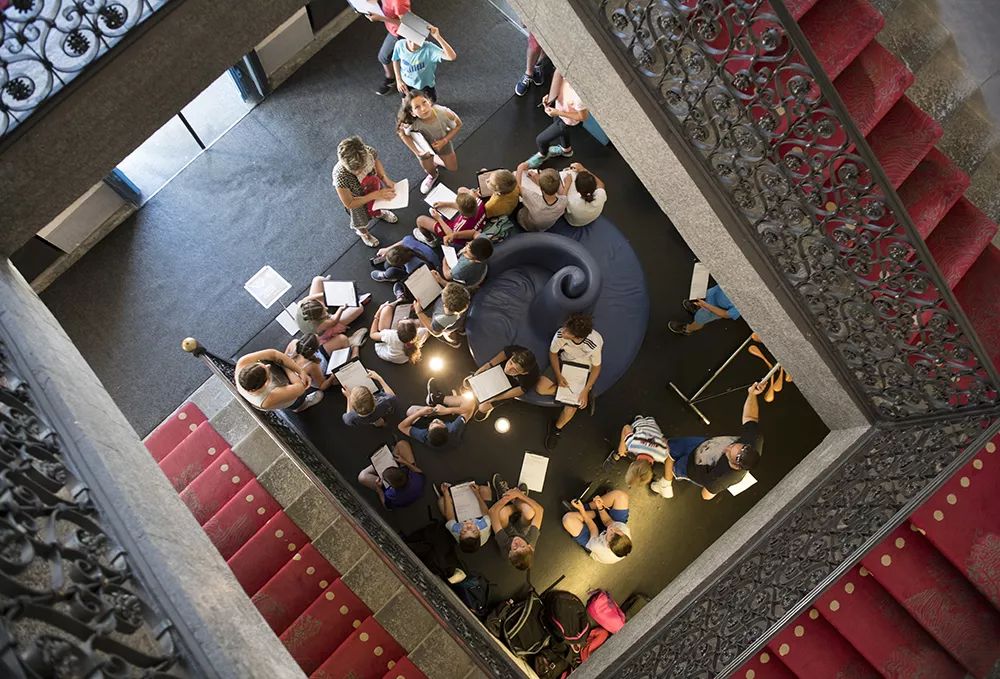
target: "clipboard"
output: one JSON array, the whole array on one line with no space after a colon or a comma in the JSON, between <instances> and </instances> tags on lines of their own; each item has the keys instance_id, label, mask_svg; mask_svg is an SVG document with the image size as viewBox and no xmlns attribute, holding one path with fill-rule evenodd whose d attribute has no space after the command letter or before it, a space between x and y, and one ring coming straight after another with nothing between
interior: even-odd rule
<instances>
[{"instance_id":1,"label":"clipboard","mask_svg":"<svg viewBox=\"0 0 1000 679\"><path fill-rule=\"evenodd\" d=\"M442 249L445 259L449 267L454 268L458 262L458 256L456 248L445 244Z\"/></svg>"},{"instance_id":2,"label":"clipboard","mask_svg":"<svg viewBox=\"0 0 1000 679\"><path fill-rule=\"evenodd\" d=\"M395 306L392 321L391 328L396 329L400 321L410 319L413 309L413 304L404 304L400 303Z\"/></svg>"},{"instance_id":3,"label":"clipboard","mask_svg":"<svg viewBox=\"0 0 1000 679\"><path fill-rule=\"evenodd\" d=\"M487 184L488 179L492 176L493 173L504 168L496 168L489 170L485 170L477 174L477 180L481 199L482 198L486 198L493 195L493 190Z\"/></svg>"},{"instance_id":4,"label":"clipboard","mask_svg":"<svg viewBox=\"0 0 1000 679\"><path fill-rule=\"evenodd\" d=\"M442 183L438 182L426 196L424 200L429 206L433 207L435 203L442 202L454 203L457 199L457 194ZM438 210L444 219L452 219L459 211L454 208L442 208Z\"/></svg>"},{"instance_id":5,"label":"clipboard","mask_svg":"<svg viewBox=\"0 0 1000 679\"><path fill-rule=\"evenodd\" d=\"M404 284L407 289L420 304L422 309L426 310L430 310L432 305L442 292L442 288L432 275L427 265L423 264L409 275Z\"/></svg>"},{"instance_id":6,"label":"clipboard","mask_svg":"<svg viewBox=\"0 0 1000 679\"><path fill-rule=\"evenodd\" d=\"M524 454L521 471L518 484L523 483L533 492L542 492L549 459L548 457L536 454L526 450Z\"/></svg>"},{"instance_id":7,"label":"clipboard","mask_svg":"<svg viewBox=\"0 0 1000 679\"><path fill-rule=\"evenodd\" d=\"M331 375L336 370L345 364L350 358L352 347L349 346L344 348L333 351L330 355L327 366L326 375Z\"/></svg>"},{"instance_id":8,"label":"clipboard","mask_svg":"<svg viewBox=\"0 0 1000 679\"><path fill-rule=\"evenodd\" d=\"M387 485L383 479L383 474L386 469L399 466L387 445L384 445L370 456L370 460L383 486Z\"/></svg>"},{"instance_id":9,"label":"clipboard","mask_svg":"<svg viewBox=\"0 0 1000 679\"><path fill-rule=\"evenodd\" d=\"M558 387L555 397L555 401L567 405L578 406L590 374L590 366L582 364L567 361L561 363L561 371L563 376L569 384L569 387Z\"/></svg>"},{"instance_id":10,"label":"clipboard","mask_svg":"<svg viewBox=\"0 0 1000 679\"><path fill-rule=\"evenodd\" d=\"M450 486L449 491L452 499L455 515L456 522L461 523L470 519L477 519L483 515L479 502L479 496L475 481L471 481Z\"/></svg>"},{"instance_id":11,"label":"clipboard","mask_svg":"<svg viewBox=\"0 0 1000 679\"><path fill-rule=\"evenodd\" d=\"M355 307L359 306L357 291L356 286L354 281L337 281L323 280L324 301L327 307L335 308L343 306L348 307Z\"/></svg>"},{"instance_id":12,"label":"clipboard","mask_svg":"<svg viewBox=\"0 0 1000 679\"><path fill-rule=\"evenodd\" d=\"M407 40L415 43L419 46L423 45L429 35L429 23L412 12L408 12L400 17L400 23L398 32L399 36Z\"/></svg>"},{"instance_id":13,"label":"clipboard","mask_svg":"<svg viewBox=\"0 0 1000 679\"><path fill-rule=\"evenodd\" d=\"M356 387L361 386L368 388L373 394L377 392L378 388L376 384L368 375L368 371L362 364L359 358L355 358L348 361L334 371L335 375L343 388L349 393Z\"/></svg>"},{"instance_id":14,"label":"clipboard","mask_svg":"<svg viewBox=\"0 0 1000 679\"><path fill-rule=\"evenodd\" d=\"M706 265L700 262L695 262L692 274L688 300L704 299L707 293L709 278L709 271Z\"/></svg>"},{"instance_id":15,"label":"clipboard","mask_svg":"<svg viewBox=\"0 0 1000 679\"><path fill-rule=\"evenodd\" d=\"M481 403L489 399L506 392L512 388L510 380L504 371L504 365L500 364L469 378L469 385L478 402Z\"/></svg>"}]
</instances>

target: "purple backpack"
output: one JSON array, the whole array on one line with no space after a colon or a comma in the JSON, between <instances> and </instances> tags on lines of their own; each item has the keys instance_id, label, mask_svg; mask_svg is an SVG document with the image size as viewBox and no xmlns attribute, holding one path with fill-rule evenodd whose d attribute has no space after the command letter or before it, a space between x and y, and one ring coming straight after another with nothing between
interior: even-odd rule
<instances>
[{"instance_id":1,"label":"purple backpack","mask_svg":"<svg viewBox=\"0 0 1000 679\"><path fill-rule=\"evenodd\" d=\"M600 626L612 633L619 631L625 624L626 618L624 613L609 593L603 590L594 590L590 595L587 606L587 612Z\"/></svg>"}]
</instances>

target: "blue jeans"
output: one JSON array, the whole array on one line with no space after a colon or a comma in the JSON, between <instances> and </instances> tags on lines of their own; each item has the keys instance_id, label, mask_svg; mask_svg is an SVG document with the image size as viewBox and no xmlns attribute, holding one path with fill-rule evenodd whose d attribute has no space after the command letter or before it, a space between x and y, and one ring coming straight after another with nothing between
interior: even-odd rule
<instances>
[{"instance_id":1,"label":"blue jeans","mask_svg":"<svg viewBox=\"0 0 1000 679\"><path fill-rule=\"evenodd\" d=\"M396 43L400 38L389 33L387 33L378 53L378 61L385 66L390 66L392 63L392 59L395 46Z\"/></svg>"},{"instance_id":2,"label":"blue jeans","mask_svg":"<svg viewBox=\"0 0 1000 679\"><path fill-rule=\"evenodd\" d=\"M731 306L731 302L718 285L708 289L705 299L707 303L725 310ZM720 319L715 313L703 308L699 308L694 315L694 322L702 326Z\"/></svg>"},{"instance_id":3,"label":"blue jeans","mask_svg":"<svg viewBox=\"0 0 1000 679\"><path fill-rule=\"evenodd\" d=\"M690 456L700 444L707 440L707 437L680 437L678 438L669 438L667 441L669 449L669 455L674 461L674 465L673 472L675 477L689 480L687 474L686 469L688 462Z\"/></svg>"}]
</instances>

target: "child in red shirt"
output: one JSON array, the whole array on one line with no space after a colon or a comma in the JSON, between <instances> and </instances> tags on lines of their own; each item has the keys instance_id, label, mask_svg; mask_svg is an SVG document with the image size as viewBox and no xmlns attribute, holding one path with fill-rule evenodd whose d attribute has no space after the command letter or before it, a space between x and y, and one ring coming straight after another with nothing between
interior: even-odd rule
<instances>
[{"instance_id":1,"label":"child in red shirt","mask_svg":"<svg viewBox=\"0 0 1000 679\"><path fill-rule=\"evenodd\" d=\"M425 216L418 217L417 226L432 231L442 239L447 244L459 247L476 238L482 231L485 225L486 217L485 203L469 190L465 189L459 189L455 202L437 202L431 212L432 218ZM448 208L457 209L458 213L450 220L445 220L439 210Z\"/></svg>"}]
</instances>

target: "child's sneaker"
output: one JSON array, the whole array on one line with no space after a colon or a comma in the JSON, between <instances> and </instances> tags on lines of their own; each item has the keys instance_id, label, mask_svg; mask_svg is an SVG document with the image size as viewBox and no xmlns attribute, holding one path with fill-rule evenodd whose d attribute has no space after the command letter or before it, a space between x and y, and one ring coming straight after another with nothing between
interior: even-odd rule
<instances>
[{"instance_id":1,"label":"child's sneaker","mask_svg":"<svg viewBox=\"0 0 1000 679\"><path fill-rule=\"evenodd\" d=\"M673 498L672 481L667 480L664 478L660 478L653 481L649 486L652 491L667 499Z\"/></svg>"},{"instance_id":2,"label":"child's sneaker","mask_svg":"<svg viewBox=\"0 0 1000 679\"><path fill-rule=\"evenodd\" d=\"M683 323L676 321L669 321L668 324L668 329L673 333L686 336L691 334L691 332L687 330L687 325Z\"/></svg>"},{"instance_id":3,"label":"child's sneaker","mask_svg":"<svg viewBox=\"0 0 1000 679\"><path fill-rule=\"evenodd\" d=\"M375 215L377 218L391 224L397 223L399 221L397 216L392 212L388 210L382 210L378 211Z\"/></svg>"},{"instance_id":4,"label":"child's sneaker","mask_svg":"<svg viewBox=\"0 0 1000 679\"><path fill-rule=\"evenodd\" d=\"M526 161L529 168L534 169L538 168L549 158L548 154L544 155L540 153L536 153Z\"/></svg>"},{"instance_id":5,"label":"child's sneaker","mask_svg":"<svg viewBox=\"0 0 1000 679\"><path fill-rule=\"evenodd\" d=\"M565 148L560 145L556 145L554 146L550 146L548 150L548 156L551 157L561 156L564 157L572 157L574 154L574 150Z\"/></svg>"},{"instance_id":6,"label":"child's sneaker","mask_svg":"<svg viewBox=\"0 0 1000 679\"><path fill-rule=\"evenodd\" d=\"M541 63L537 63L533 68L532 79L532 83L537 86L540 86L544 84L544 79L545 77L544 70Z\"/></svg>"},{"instance_id":7,"label":"child's sneaker","mask_svg":"<svg viewBox=\"0 0 1000 679\"><path fill-rule=\"evenodd\" d=\"M519 97L525 95L532 81L532 77L527 74L523 74L515 86L514 92Z\"/></svg>"},{"instance_id":8,"label":"child's sneaker","mask_svg":"<svg viewBox=\"0 0 1000 679\"><path fill-rule=\"evenodd\" d=\"M432 175L428 174L422 182L420 186L420 190L422 194L428 194L431 190L438 179L438 175Z\"/></svg>"}]
</instances>

